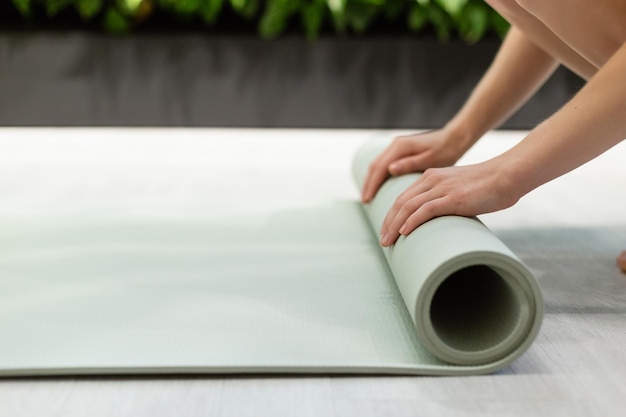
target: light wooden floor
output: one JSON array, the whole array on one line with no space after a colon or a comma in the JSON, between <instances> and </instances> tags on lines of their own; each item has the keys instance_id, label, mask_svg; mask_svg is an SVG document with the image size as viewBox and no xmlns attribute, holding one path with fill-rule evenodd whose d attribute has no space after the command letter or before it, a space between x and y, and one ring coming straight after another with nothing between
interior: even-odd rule
<instances>
[{"instance_id":1,"label":"light wooden floor","mask_svg":"<svg viewBox=\"0 0 626 417\"><path fill-rule=\"evenodd\" d=\"M15 417L58 416L288 416L372 416L377 415L410 416L622 416L626 407L626 276L616 268L614 257L626 244L626 144L622 144L593 162L535 191L509 210L481 217L531 268L540 281L546 303L546 314L540 336L526 354L507 369L495 375L476 377L307 377L230 376L31 378L0 380L0 415ZM102 198L89 185L104 181L117 183L113 197L144 201L155 196L194 200L199 192L227 192L220 183L228 175L228 193L234 198L276 198L300 200L355 200L358 194L349 175L351 155L360 143L375 135L394 136L394 132L365 131L281 130L120 130L101 129L59 130L0 129L0 199L62 198L68 191L85 199ZM523 132L498 132L487 135L461 162L475 162L505 150L523 137ZM41 179L67 178L71 173L77 180L60 188L40 189ZM150 185L138 180L148 175L154 179Z\"/></svg>"}]
</instances>

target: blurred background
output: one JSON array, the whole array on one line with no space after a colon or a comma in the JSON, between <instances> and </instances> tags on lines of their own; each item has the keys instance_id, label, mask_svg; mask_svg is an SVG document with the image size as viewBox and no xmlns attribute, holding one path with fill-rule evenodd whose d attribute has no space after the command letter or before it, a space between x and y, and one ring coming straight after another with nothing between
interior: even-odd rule
<instances>
[{"instance_id":1,"label":"blurred background","mask_svg":"<svg viewBox=\"0 0 626 417\"><path fill-rule=\"evenodd\" d=\"M508 28L508 24L481 0L0 0L0 126L162 126L348 128L431 128L441 126L458 109L489 64ZM561 68L530 102L502 127L512 129L528 129L548 116L580 88L582 80Z\"/></svg>"}]
</instances>

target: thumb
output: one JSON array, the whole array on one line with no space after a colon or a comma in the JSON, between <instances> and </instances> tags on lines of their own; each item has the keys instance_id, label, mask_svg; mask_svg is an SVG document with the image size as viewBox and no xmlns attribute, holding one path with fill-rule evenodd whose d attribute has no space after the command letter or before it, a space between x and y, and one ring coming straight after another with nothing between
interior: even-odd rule
<instances>
[{"instance_id":1,"label":"thumb","mask_svg":"<svg viewBox=\"0 0 626 417\"><path fill-rule=\"evenodd\" d=\"M423 153L415 156L406 157L395 161L389 165L389 171L392 175L396 176L401 175L412 172L422 171L424 168L424 161L425 157Z\"/></svg>"}]
</instances>

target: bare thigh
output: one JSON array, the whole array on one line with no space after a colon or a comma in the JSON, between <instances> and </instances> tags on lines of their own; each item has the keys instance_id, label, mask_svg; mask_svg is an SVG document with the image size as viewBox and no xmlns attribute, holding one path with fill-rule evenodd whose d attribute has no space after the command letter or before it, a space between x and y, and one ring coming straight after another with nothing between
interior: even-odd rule
<instances>
[{"instance_id":1,"label":"bare thigh","mask_svg":"<svg viewBox=\"0 0 626 417\"><path fill-rule=\"evenodd\" d=\"M592 2L587 0L487 0L487 2L527 36L566 66L584 78L589 79L626 40L626 0L596 0Z\"/></svg>"},{"instance_id":2,"label":"bare thigh","mask_svg":"<svg viewBox=\"0 0 626 417\"><path fill-rule=\"evenodd\" d=\"M546 25L554 33L574 50L597 67L601 67L619 48L626 40L626 1L620 0L516 0L519 5Z\"/></svg>"}]
</instances>

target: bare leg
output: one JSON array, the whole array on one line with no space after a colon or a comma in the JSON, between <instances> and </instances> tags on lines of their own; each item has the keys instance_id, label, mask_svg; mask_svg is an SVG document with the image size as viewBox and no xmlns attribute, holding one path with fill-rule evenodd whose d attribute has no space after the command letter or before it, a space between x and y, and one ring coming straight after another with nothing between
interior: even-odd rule
<instances>
[{"instance_id":1,"label":"bare leg","mask_svg":"<svg viewBox=\"0 0 626 417\"><path fill-rule=\"evenodd\" d=\"M626 41L626 2L622 0L597 0L593 2L586 0L486 0L489 4L530 39L574 72L586 79L591 78L595 73ZM622 271L626 272L626 250L617 257L617 262Z\"/></svg>"},{"instance_id":2,"label":"bare leg","mask_svg":"<svg viewBox=\"0 0 626 417\"><path fill-rule=\"evenodd\" d=\"M587 0L517 0L518 4L548 27L559 38L571 48L597 67L603 66L608 60L622 45L626 40L626 3L622 0L596 0L592 2Z\"/></svg>"},{"instance_id":3,"label":"bare leg","mask_svg":"<svg viewBox=\"0 0 626 417\"><path fill-rule=\"evenodd\" d=\"M572 71L587 80L594 75L598 67L582 56L561 39L547 26L536 17L520 6L516 0L485 0L488 3L513 25L525 34L528 38L547 52Z\"/></svg>"}]
</instances>

